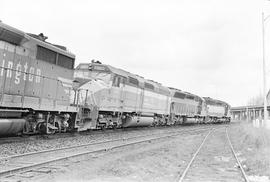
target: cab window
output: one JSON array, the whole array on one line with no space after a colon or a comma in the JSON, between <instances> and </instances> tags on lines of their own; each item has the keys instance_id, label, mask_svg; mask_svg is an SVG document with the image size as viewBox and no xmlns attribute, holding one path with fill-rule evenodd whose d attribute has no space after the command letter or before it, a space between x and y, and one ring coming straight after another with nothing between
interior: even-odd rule
<instances>
[{"instance_id":1,"label":"cab window","mask_svg":"<svg viewBox=\"0 0 270 182\"><path fill-rule=\"evenodd\" d=\"M125 83L126 78L123 77L118 75L115 75L113 81L113 85L112 86L116 87L120 87L120 83L123 84Z\"/></svg>"},{"instance_id":2,"label":"cab window","mask_svg":"<svg viewBox=\"0 0 270 182\"><path fill-rule=\"evenodd\" d=\"M113 82L113 86L116 87L120 87L120 85L121 77L117 76L114 76Z\"/></svg>"},{"instance_id":3,"label":"cab window","mask_svg":"<svg viewBox=\"0 0 270 182\"><path fill-rule=\"evenodd\" d=\"M139 85L139 81L135 78L132 77L128 77L128 81L130 84L138 86Z\"/></svg>"}]
</instances>

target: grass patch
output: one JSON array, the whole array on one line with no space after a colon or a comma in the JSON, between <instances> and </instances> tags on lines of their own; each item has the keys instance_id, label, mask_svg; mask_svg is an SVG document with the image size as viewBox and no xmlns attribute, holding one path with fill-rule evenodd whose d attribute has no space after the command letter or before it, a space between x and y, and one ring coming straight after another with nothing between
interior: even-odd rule
<instances>
[{"instance_id":1,"label":"grass patch","mask_svg":"<svg viewBox=\"0 0 270 182\"><path fill-rule=\"evenodd\" d=\"M247 166L246 167L246 171L248 175L270 176L270 130L263 128L256 128L250 123L244 123L244 122L236 126L232 126L231 129L230 133L234 147L236 151L241 152L240 158L244 158L243 162L242 163Z\"/></svg>"}]
</instances>

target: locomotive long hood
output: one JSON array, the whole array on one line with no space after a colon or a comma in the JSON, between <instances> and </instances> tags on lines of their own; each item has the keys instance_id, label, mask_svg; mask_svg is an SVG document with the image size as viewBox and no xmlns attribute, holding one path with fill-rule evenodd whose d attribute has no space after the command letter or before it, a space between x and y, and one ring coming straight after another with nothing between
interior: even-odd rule
<instances>
[{"instance_id":1,"label":"locomotive long hood","mask_svg":"<svg viewBox=\"0 0 270 182\"><path fill-rule=\"evenodd\" d=\"M0 40L6 41L13 44L18 45L19 45L24 42L29 40L25 37L25 33L17 29L7 25L1 22L0 23Z\"/></svg>"}]
</instances>

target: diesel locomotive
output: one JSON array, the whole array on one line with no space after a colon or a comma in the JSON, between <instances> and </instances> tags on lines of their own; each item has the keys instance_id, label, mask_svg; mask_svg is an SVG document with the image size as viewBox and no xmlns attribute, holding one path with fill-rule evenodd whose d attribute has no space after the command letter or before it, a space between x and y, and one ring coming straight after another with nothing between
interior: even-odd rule
<instances>
[{"instance_id":1,"label":"diesel locomotive","mask_svg":"<svg viewBox=\"0 0 270 182\"><path fill-rule=\"evenodd\" d=\"M88 63L81 63L74 69L75 59L75 55L70 52L63 46L53 44L46 41L47 37L42 34L37 35L24 32L0 22L0 119L0 135L5 135L20 134L65 132L70 130L85 131L83 130L127 127L169 125L181 124L190 122L199 123L226 122L230 122L230 107L227 103L207 97L202 97L174 88L166 87L155 81L146 79L140 76L109 65L102 64L98 61L92 61Z\"/></svg>"}]
</instances>

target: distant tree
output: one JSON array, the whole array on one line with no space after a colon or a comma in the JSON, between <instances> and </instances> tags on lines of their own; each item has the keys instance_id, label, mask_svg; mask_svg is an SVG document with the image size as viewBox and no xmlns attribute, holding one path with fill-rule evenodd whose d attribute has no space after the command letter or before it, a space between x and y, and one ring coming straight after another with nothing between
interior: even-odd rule
<instances>
[{"instance_id":1,"label":"distant tree","mask_svg":"<svg viewBox=\"0 0 270 182\"><path fill-rule=\"evenodd\" d=\"M263 105L263 99L264 101L263 96L261 93L260 95L258 95L249 99L247 103L247 105L253 106L256 105Z\"/></svg>"},{"instance_id":2,"label":"distant tree","mask_svg":"<svg viewBox=\"0 0 270 182\"><path fill-rule=\"evenodd\" d=\"M264 103L264 99L263 94L260 94L256 96L251 98L251 99L248 100L247 105L253 106L256 105L263 105ZM270 89L267 94L267 105L270 105Z\"/></svg>"}]
</instances>

